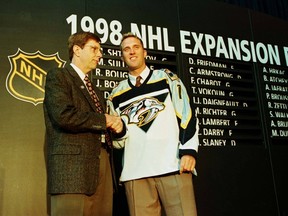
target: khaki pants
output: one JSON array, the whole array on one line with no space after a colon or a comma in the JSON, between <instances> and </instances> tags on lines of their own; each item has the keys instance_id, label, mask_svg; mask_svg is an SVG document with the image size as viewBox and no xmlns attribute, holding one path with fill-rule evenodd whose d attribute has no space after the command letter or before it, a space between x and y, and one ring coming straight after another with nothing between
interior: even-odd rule
<instances>
[{"instance_id":1,"label":"khaki pants","mask_svg":"<svg viewBox=\"0 0 288 216\"><path fill-rule=\"evenodd\" d=\"M161 177L154 177L136 180L129 181L125 182L125 186L128 204L129 206L130 216L161 216L161 206L163 206L166 216L196 216L197 214L194 193L192 178L192 174L185 173L180 175L178 174Z\"/></svg>"},{"instance_id":2,"label":"khaki pants","mask_svg":"<svg viewBox=\"0 0 288 216\"><path fill-rule=\"evenodd\" d=\"M96 193L90 196L83 194L71 194L51 195L51 216L108 216L112 216L112 210L113 190L111 170L110 165L109 158L108 154L105 149L101 148L100 161L100 165L99 182L97 188Z\"/></svg>"}]
</instances>

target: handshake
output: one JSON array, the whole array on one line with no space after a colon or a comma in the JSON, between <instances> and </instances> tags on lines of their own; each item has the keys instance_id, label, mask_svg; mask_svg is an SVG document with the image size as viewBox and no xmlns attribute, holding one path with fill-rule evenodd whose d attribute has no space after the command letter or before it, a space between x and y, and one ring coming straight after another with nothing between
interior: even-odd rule
<instances>
[{"instance_id":1,"label":"handshake","mask_svg":"<svg viewBox=\"0 0 288 216\"><path fill-rule=\"evenodd\" d=\"M122 119L118 116L111 115L107 114L105 114L106 120L106 127L112 131L112 132L117 134L122 132L124 127Z\"/></svg>"}]
</instances>

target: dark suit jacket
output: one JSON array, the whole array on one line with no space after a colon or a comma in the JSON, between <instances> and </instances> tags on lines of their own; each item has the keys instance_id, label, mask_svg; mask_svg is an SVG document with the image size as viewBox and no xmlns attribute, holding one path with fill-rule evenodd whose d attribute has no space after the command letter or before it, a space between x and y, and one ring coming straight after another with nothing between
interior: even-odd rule
<instances>
[{"instance_id":1,"label":"dark suit jacket","mask_svg":"<svg viewBox=\"0 0 288 216\"><path fill-rule=\"evenodd\" d=\"M96 107L89 94L83 82L73 68L69 65L68 67L53 69L47 73L45 90L44 109L44 113L46 128L47 158L48 193L52 194L71 193L83 193L89 195L95 193L97 185L100 157L99 159L101 144L101 134L106 128L106 122L104 114L98 113ZM95 92L99 97L100 101L105 111L105 101L102 94L98 89L94 88Z\"/></svg>"}]
</instances>

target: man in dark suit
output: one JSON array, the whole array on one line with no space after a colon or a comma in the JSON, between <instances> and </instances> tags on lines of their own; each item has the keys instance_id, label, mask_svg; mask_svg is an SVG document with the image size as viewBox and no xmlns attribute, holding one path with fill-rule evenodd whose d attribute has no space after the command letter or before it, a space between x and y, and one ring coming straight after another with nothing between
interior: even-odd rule
<instances>
[{"instance_id":1,"label":"man in dark suit","mask_svg":"<svg viewBox=\"0 0 288 216\"><path fill-rule=\"evenodd\" d=\"M94 34L87 32L81 32L70 36L68 40L69 58L72 63L64 68L57 68L52 70L47 73L45 90L44 109L44 114L46 127L47 149L47 162L48 192L51 196L51 215L80 215L91 215L104 216L112 215L113 186L109 156L110 149L107 143L109 139L107 131L117 137L124 136L126 129L120 117L105 114L106 106L102 93L97 88L93 87L98 105L93 100L86 85L85 78L90 71L96 68L102 55L99 37Z\"/></svg>"}]
</instances>

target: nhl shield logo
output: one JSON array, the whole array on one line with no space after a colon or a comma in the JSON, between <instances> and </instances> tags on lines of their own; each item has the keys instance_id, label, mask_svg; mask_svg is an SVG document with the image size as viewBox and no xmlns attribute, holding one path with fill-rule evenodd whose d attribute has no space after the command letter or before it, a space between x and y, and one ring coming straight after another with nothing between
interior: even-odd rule
<instances>
[{"instance_id":1,"label":"nhl shield logo","mask_svg":"<svg viewBox=\"0 0 288 216\"><path fill-rule=\"evenodd\" d=\"M44 89L47 71L54 67L63 67L67 63L60 58L57 53L50 55L45 55L38 51L35 53L27 53L18 48L17 53L8 57L10 62L11 69L7 77L6 82L6 88L9 93L14 97L18 99L23 101L32 103L36 106L38 104L43 102L44 98Z\"/></svg>"}]
</instances>

